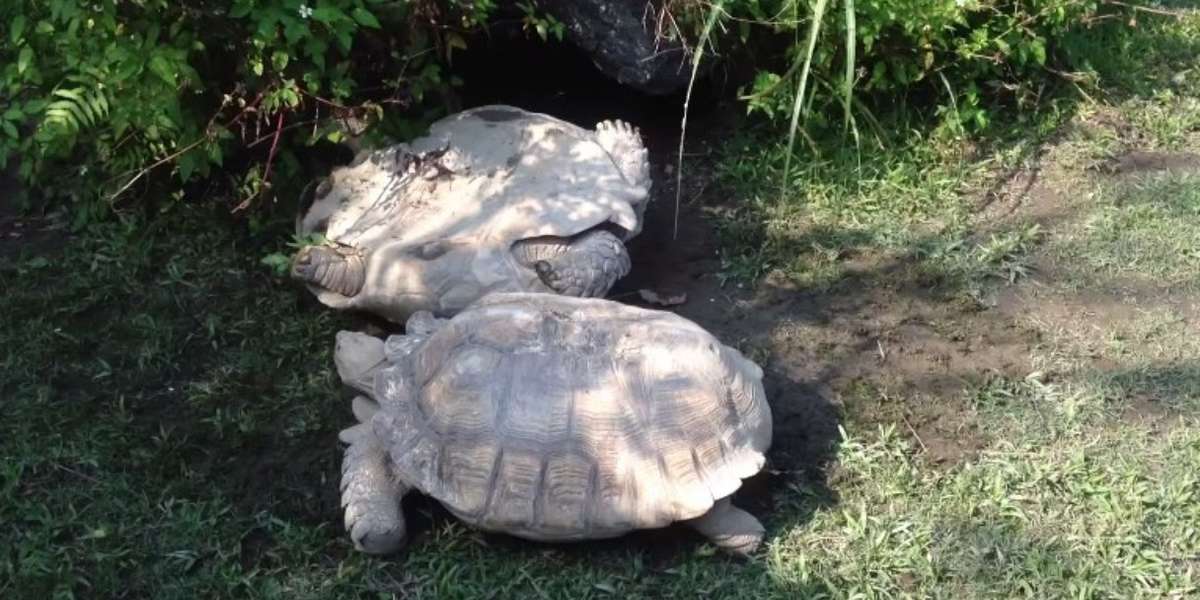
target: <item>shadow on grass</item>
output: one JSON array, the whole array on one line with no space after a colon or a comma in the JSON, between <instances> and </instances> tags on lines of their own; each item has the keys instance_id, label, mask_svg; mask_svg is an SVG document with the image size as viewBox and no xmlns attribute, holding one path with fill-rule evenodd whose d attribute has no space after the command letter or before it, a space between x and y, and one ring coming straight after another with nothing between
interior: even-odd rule
<instances>
[{"instance_id":1,"label":"shadow on grass","mask_svg":"<svg viewBox=\"0 0 1200 600\"><path fill-rule=\"evenodd\" d=\"M1186 414L1200 415L1200 360L1189 360L1178 362L1128 366L1111 370L1083 373L1078 377L1099 380L1105 388L1111 404L1132 414L1143 413L1151 417Z\"/></svg>"}]
</instances>

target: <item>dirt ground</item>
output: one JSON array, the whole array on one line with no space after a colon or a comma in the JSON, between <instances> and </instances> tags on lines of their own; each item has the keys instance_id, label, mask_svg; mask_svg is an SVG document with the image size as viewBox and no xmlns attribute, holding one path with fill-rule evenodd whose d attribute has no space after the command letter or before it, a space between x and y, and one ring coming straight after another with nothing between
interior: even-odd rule
<instances>
[{"instance_id":1,"label":"dirt ground","mask_svg":"<svg viewBox=\"0 0 1200 600\"><path fill-rule=\"evenodd\" d=\"M950 466L974 457L986 441L965 392L994 378L1022 379L1037 370L1032 357L1045 342L1043 332L1086 319L1102 330L1129 320L1137 312L1165 306L1184 309L1187 318L1179 325L1200 332L1200 313L1193 295L1178 289L1135 289L1117 284L1072 293L1059 288L1058 280L1067 278L1052 256L1034 253L1030 276L1012 285L994 285L985 306L950 294L926 278L910 257L852 256L851 274L826 291L812 291L769 277L752 290L720 279L719 247L712 224L701 211L727 202L709 176L688 173L678 225L678 237L674 240L674 139L651 145L656 178L655 196L643 234L632 242L633 271L612 293L620 301L662 309L641 299L638 290L649 289L664 297L686 295L686 303L668 308L699 323L762 364L776 422L771 465L775 474L795 473L818 479L836 450L839 423L848 417L860 424L892 424L919 447L930 462ZM980 191L973 226L979 237L1013 223L1037 224L1046 229L1071 219L1081 180L1129 178L1166 170L1200 171L1200 157L1192 153L1131 150L1103 164L1081 168L1063 162L1052 141L1023 166L1000 177L989 189ZM1154 400L1135 400L1127 410L1129 419L1165 419L1167 414ZM1100 355L1093 366L1108 367Z\"/></svg>"}]
</instances>

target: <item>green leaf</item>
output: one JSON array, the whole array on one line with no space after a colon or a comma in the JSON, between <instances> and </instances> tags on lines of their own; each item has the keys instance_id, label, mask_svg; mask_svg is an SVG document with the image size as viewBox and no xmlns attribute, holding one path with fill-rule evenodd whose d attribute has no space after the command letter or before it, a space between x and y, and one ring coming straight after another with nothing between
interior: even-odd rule
<instances>
[{"instance_id":1,"label":"green leaf","mask_svg":"<svg viewBox=\"0 0 1200 600\"><path fill-rule=\"evenodd\" d=\"M50 109L65 109L75 116L79 124L90 126L95 123L94 115L85 103L64 100L50 104Z\"/></svg>"},{"instance_id":2,"label":"green leaf","mask_svg":"<svg viewBox=\"0 0 1200 600\"><path fill-rule=\"evenodd\" d=\"M252 3L246 0L243 0L237 3L230 12L229 16L233 18L242 18L248 15L251 11L252 7Z\"/></svg>"},{"instance_id":3,"label":"green leaf","mask_svg":"<svg viewBox=\"0 0 1200 600\"><path fill-rule=\"evenodd\" d=\"M26 18L22 15L17 15L10 24L10 38L13 45L17 45L22 38L26 24Z\"/></svg>"},{"instance_id":4,"label":"green leaf","mask_svg":"<svg viewBox=\"0 0 1200 600\"><path fill-rule=\"evenodd\" d=\"M173 86L176 82L176 72L170 60L161 54L154 54L149 61L149 67L151 71L166 83Z\"/></svg>"},{"instance_id":5,"label":"green leaf","mask_svg":"<svg viewBox=\"0 0 1200 600\"><path fill-rule=\"evenodd\" d=\"M328 5L321 6L313 10L311 17L312 19L327 25L346 17L339 9Z\"/></svg>"},{"instance_id":6,"label":"green leaf","mask_svg":"<svg viewBox=\"0 0 1200 600\"><path fill-rule=\"evenodd\" d=\"M109 105L107 99L103 93L94 93L91 97L90 105L95 115L100 118L107 116L109 112Z\"/></svg>"},{"instance_id":7,"label":"green leaf","mask_svg":"<svg viewBox=\"0 0 1200 600\"><path fill-rule=\"evenodd\" d=\"M1034 59L1038 65L1045 65L1047 57L1045 43L1043 39L1034 39L1031 43L1031 50Z\"/></svg>"},{"instance_id":8,"label":"green leaf","mask_svg":"<svg viewBox=\"0 0 1200 600\"><path fill-rule=\"evenodd\" d=\"M17 66L18 74L23 74L28 68L33 58L33 51L30 47L26 46L21 49L18 57Z\"/></svg>"},{"instance_id":9,"label":"green leaf","mask_svg":"<svg viewBox=\"0 0 1200 600\"><path fill-rule=\"evenodd\" d=\"M283 71L287 66L290 59L289 54L283 51L275 51L272 55L272 64L277 71Z\"/></svg>"},{"instance_id":10,"label":"green leaf","mask_svg":"<svg viewBox=\"0 0 1200 600\"><path fill-rule=\"evenodd\" d=\"M338 43L343 52L349 53L353 43L353 37L351 32L347 31L339 31L336 36Z\"/></svg>"},{"instance_id":11,"label":"green leaf","mask_svg":"<svg viewBox=\"0 0 1200 600\"><path fill-rule=\"evenodd\" d=\"M356 7L352 12L352 16L356 22L365 27L377 29L381 28L381 24L373 14L361 7Z\"/></svg>"},{"instance_id":12,"label":"green leaf","mask_svg":"<svg viewBox=\"0 0 1200 600\"><path fill-rule=\"evenodd\" d=\"M212 143L208 148L209 158L211 162L219 166L223 166L223 151L219 143Z\"/></svg>"},{"instance_id":13,"label":"green leaf","mask_svg":"<svg viewBox=\"0 0 1200 600\"><path fill-rule=\"evenodd\" d=\"M283 21L285 25L284 30L284 34L289 43L294 44L300 40L307 37L311 37L311 31L307 22L299 19L293 19L289 17L285 17Z\"/></svg>"},{"instance_id":14,"label":"green leaf","mask_svg":"<svg viewBox=\"0 0 1200 600\"><path fill-rule=\"evenodd\" d=\"M191 153L187 153L180 157L178 161L178 167L180 179L183 183L189 181L196 167L196 157Z\"/></svg>"},{"instance_id":15,"label":"green leaf","mask_svg":"<svg viewBox=\"0 0 1200 600\"><path fill-rule=\"evenodd\" d=\"M7 121L0 121L0 128L10 137L14 139L19 139L19 133L16 128L11 122Z\"/></svg>"},{"instance_id":16,"label":"green leaf","mask_svg":"<svg viewBox=\"0 0 1200 600\"><path fill-rule=\"evenodd\" d=\"M283 276L287 274L291 263L291 257L285 254L276 252L264 257L260 260L260 264L270 268L276 275Z\"/></svg>"}]
</instances>

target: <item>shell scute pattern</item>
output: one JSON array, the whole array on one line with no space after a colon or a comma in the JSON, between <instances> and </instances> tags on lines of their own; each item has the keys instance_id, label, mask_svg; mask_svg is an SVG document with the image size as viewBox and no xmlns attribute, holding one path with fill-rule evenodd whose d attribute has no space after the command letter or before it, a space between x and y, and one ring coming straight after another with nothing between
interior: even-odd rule
<instances>
[{"instance_id":1,"label":"shell scute pattern","mask_svg":"<svg viewBox=\"0 0 1200 600\"><path fill-rule=\"evenodd\" d=\"M446 444L442 460L442 476L439 481L442 494L434 494L422 488L423 492L439 498L449 510L463 518L469 518L480 514L486 509L492 486L492 478L497 460L500 456L500 448L489 441L475 440L450 444Z\"/></svg>"},{"instance_id":2,"label":"shell scute pattern","mask_svg":"<svg viewBox=\"0 0 1200 600\"><path fill-rule=\"evenodd\" d=\"M504 530L509 529L518 529L537 522L535 513L536 499L540 491L543 455L535 451L505 446L502 451L502 457L497 466L491 493L492 497L485 514L481 516L480 524L487 528Z\"/></svg>"},{"instance_id":3,"label":"shell scute pattern","mask_svg":"<svg viewBox=\"0 0 1200 600\"><path fill-rule=\"evenodd\" d=\"M741 479L760 471L770 436L770 417L753 364L684 318L599 301L517 293L481 302L426 336L395 366L386 368L376 379L376 395L389 397L373 421L375 434L388 450L398 479L442 501L454 514L480 527L537 539L562 540L604 537L699 517L741 485ZM407 378L421 383L387 389L393 380Z\"/></svg>"},{"instance_id":4,"label":"shell scute pattern","mask_svg":"<svg viewBox=\"0 0 1200 600\"><path fill-rule=\"evenodd\" d=\"M544 527L566 531L584 531L587 525L588 493L594 466L593 462L581 456L567 452L555 454L547 458L541 493L541 523Z\"/></svg>"},{"instance_id":5,"label":"shell scute pattern","mask_svg":"<svg viewBox=\"0 0 1200 600\"><path fill-rule=\"evenodd\" d=\"M499 437L545 448L564 448L570 440L574 399L573 375L572 360L556 360L543 354L525 353L513 357L512 365L514 374L510 396L507 400L503 418L497 421L495 429ZM533 397L538 401L529 401Z\"/></svg>"}]
</instances>

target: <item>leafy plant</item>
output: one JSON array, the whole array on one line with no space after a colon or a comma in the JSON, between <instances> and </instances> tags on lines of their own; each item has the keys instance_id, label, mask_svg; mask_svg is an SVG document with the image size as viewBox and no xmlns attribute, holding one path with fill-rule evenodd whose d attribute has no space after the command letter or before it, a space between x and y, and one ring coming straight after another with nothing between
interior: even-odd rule
<instances>
[{"instance_id":1,"label":"leafy plant","mask_svg":"<svg viewBox=\"0 0 1200 600\"><path fill-rule=\"evenodd\" d=\"M481 24L496 6L490 1L444 0L397 3L380 0L204 0L186 3L150 0L136 4L71 0L13 0L0 6L0 91L0 169L17 159L19 177L48 196L75 200L77 219L84 221L170 174L181 184L212 175L214 168L227 168L244 196L241 209L278 192L271 183L296 180L301 166L295 151L324 139L339 141L346 135L348 119L364 125L351 134L396 115L426 117L419 109L455 82L441 70L452 49L466 47L462 33Z\"/></svg>"},{"instance_id":2,"label":"leafy plant","mask_svg":"<svg viewBox=\"0 0 1200 600\"><path fill-rule=\"evenodd\" d=\"M518 7L524 14L523 21L526 31L533 30L544 41L548 41L552 35L557 41L562 41L566 32L565 25L552 15L538 11L534 1L528 0L516 3Z\"/></svg>"}]
</instances>

